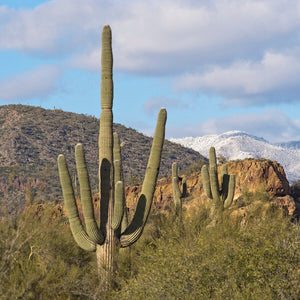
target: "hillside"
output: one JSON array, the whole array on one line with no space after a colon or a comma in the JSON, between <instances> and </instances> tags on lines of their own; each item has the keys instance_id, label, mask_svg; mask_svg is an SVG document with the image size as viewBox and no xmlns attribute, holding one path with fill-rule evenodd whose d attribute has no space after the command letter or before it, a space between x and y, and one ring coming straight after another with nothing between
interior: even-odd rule
<instances>
[{"instance_id":1,"label":"hillside","mask_svg":"<svg viewBox=\"0 0 300 300\"><path fill-rule=\"evenodd\" d=\"M232 131L221 134L219 134L196 137L174 138L170 140L186 147L189 147L197 151L207 157L210 146L214 146L218 154L225 156L228 160L232 160L248 158L264 158L279 162L283 166L289 182L300 179L300 150L298 147L299 142L295 142L280 144L272 144L262 138L257 137L241 131Z\"/></svg>"},{"instance_id":2,"label":"hillside","mask_svg":"<svg viewBox=\"0 0 300 300\"><path fill-rule=\"evenodd\" d=\"M25 202L25 197L29 202L34 198L41 201L48 199L54 199L61 196L56 160L58 155L63 153L69 163L70 171L75 177L75 165L74 148L77 143L82 143L85 148L87 162L91 178L92 189L97 190L98 156L98 144L99 118L57 110L48 110L38 107L19 105L0 106L0 200L0 208L8 207L9 211ZM125 143L122 152L125 181L126 184L139 183L143 177L151 147L152 139L131 128L127 128L120 124L114 124L114 131L118 132L121 142ZM182 169L198 161L206 160L197 152L165 140L159 177L170 174L172 162L179 161Z\"/></svg>"}]
</instances>

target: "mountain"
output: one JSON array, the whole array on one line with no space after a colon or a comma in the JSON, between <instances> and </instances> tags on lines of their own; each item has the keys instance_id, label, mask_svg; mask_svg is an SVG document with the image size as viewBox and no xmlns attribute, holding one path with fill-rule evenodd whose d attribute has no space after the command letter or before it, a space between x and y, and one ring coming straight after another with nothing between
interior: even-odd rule
<instances>
[{"instance_id":1,"label":"mountain","mask_svg":"<svg viewBox=\"0 0 300 300\"><path fill-rule=\"evenodd\" d=\"M76 177L74 148L77 143L83 143L85 150L87 163L89 171L92 189L98 190L98 145L99 119L86 115L67 112L60 110L48 110L38 107L19 105L0 106L0 211L6 208L10 211L22 207L25 201L38 201L51 200L61 197L61 192L56 161L59 154L64 154L69 164L70 173L74 181ZM120 139L124 144L122 151L125 184L141 183L146 168L152 142L152 138L146 136L131 128L127 128L120 124L114 124L114 131L118 132ZM171 166L174 161L178 161L182 169L198 161L206 161L206 159L197 152L166 140L164 144L159 178L171 173Z\"/></svg>"},{"instance_id":2,"label":"mountain","mask_svg":"<svg viewBox=\"0 0 300 300\"><path fill-rule=\"evenodd\" d=\"M248 158L263 158L278 162L283 166L289 181L294 181L300 179L300 141L280 144L274 144L270 143L264 139L254 136L242 131L232 131L217 135L210 135L199 137L171 138L170 141L174 142L193 149L197 151L201 154L207 157L211 146L216 147L217 155L221 155L230 160L234 160Z\"/></svg>"},{"instance_id":3,"label":"mountain","mask_svg":"<svg viewBox=\"0 0 300 300\"><path fill-rule=\"evenodd\" d=\"M275 144L277 145L284 148L295 149L300 149L300 141L289 141L291 142L279 143Z\"/></svg>"}]
</instances>

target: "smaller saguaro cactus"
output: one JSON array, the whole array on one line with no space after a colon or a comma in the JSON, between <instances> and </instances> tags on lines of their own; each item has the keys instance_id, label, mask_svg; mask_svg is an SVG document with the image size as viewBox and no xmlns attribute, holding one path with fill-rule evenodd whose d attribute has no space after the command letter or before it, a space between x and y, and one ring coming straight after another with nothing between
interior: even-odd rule
<instances>
[{"instance_id":1,"label":"smaller saguaro cactus","mask_svg":"<svg viewBox=\"0 0 300 300\"><path fill-rule=\"evenodd\" d=\"M235 187L235 175L228 175L227 165L222 165L221 176L221 190L219 186L218 175L216 159L216 155L215 148L211 146L209 153L209 171L206 165L202 167L201 171L203 186L206 196L210 199L211 205L211 214L214 215L216 210L222 209L221 210L229 208L231 205L233 200Z\"/></svg>"},{"instance_id":2,"label":"smaller saguaro cactus","mask_svg":"<svg viewBox=\"0 0 300 300\"><path fill-rule=\"evenodd\" d=\"M185 197L187 192L186 179L184 178L182 178L182 191L180 191L179 183L179 179L180 179L178 175L178 167L176 162L175 161L172 165L172 178L173 196L174 202L176 215L182 214L181 213L182 207L182 198L184 198Z\"/></svg>"}]
</instances>

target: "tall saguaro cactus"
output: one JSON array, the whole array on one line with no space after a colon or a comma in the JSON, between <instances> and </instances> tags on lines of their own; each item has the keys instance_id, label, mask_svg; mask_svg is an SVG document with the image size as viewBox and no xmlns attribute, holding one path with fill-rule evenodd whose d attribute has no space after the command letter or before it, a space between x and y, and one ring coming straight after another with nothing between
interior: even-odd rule
<instances>
[{"instance_id":1,"label":"tall saguaro cactus","mask_svg":"<svg viewBox=\"0 0 300 300\"><path fill-rule=\"evenodd\" d=\"M111 31L110 26L104 25L102 33L101 105L99 144L99 182L100 204L100 220L96 220L94 216L94 210L89 180L83 148L81 144L76 145L75 152L78 177L85 227L81 222L79 215L71 179L64 155L58 155L58 163L60 179L66 208L71 230L75 240L82 249L89 251L96 251L98 268L102 283L108 288L110 284L115 265L115 257L118 247L128 247L138 240L142 233L151 209L152 201L159 169L165 133L166 112L164 108L160 109L145 177L135 213L131 222L127 227L122 169L119 139L117 135L113 136L113 116L112 112L113 96L112 64Z\"/></svg>"},{"instance_id":2,"label":"tall saguaro cactus","mask_svg":"<svg viewBox=\"0 0 300 300\"><path fill-rule=\"evenodd\" d=\"M219 186L217 167L215 147L211 147L209 153L209 171L206 165L202 166L201 172L204 190L206 195L211 201L211 214L214 215L216 210L229 208L232 203L234 195L235 185L235 175L228 175L227 166L223 165L221 173L221 190Z\"/></svg>"},{"instance_id":3,"label":"tall saguaro cactus","mask_svg":"<svg viewBox=\"0 0 300 300\"><path fill-rule=\"evenodd\" d=\"M187 189L186 184L186 180L184 177L182 180L182 192L180 189L179 184L178 167L176 162L175 161L172 165L172 181L173 195L175 210L176 215L180 215L182 210L182 197L185 197L186 195Z\"/></svg>"}]
</instances>

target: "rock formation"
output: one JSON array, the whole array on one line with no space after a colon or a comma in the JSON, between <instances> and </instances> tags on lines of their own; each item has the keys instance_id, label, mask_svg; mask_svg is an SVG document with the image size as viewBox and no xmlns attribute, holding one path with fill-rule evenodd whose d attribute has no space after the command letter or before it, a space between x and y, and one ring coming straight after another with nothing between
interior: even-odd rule
<instances>
[{"instance_id":1,"label":"rock formation","mask_svg":"<svg viewBox=\"0 0 300 300\"><path fill-rule=\"evenodd\" d=\"M234 199L234 203L238 206L245 192L251 195L258 192L263 194L264 192L270 203L282 208L285 213L292 216L296 212L296 204L293 198L290 194L290 187L285 174L283 167L276 162L268 160L246 159L245 160L231 161L227 163L229 174L236 174L236 186ZM208 200L205 195L203 190L201 174L194 173L186 178L187 186L187 196L183 201L183 206L187 209L195 208L200 205L206 205ZM172 178L163 178L158 181L154 197L154 201L153 210L166 210L173 206L172 185ZM126 187L127 205L130 211L134 209L140 190L140 186Z\"/></svg>"}]
</instances>

